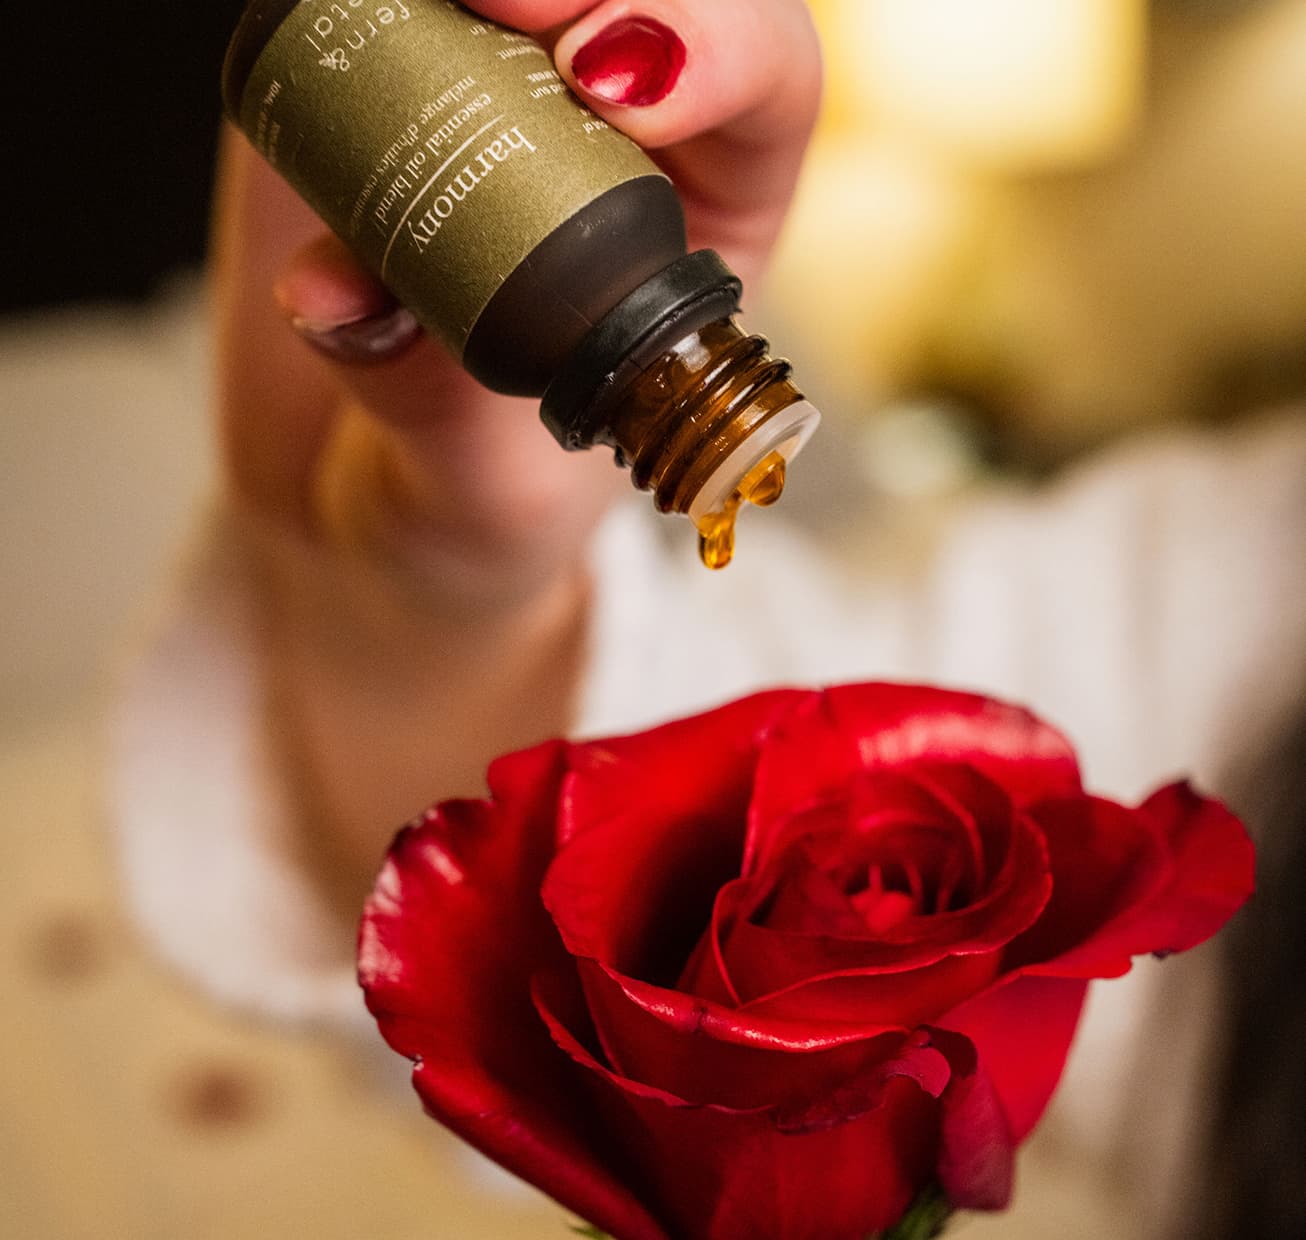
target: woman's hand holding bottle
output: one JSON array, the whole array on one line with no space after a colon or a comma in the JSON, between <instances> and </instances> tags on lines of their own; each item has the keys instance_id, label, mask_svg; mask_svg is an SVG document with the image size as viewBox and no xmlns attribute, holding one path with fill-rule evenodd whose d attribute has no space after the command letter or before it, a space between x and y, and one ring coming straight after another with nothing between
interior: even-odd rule
<instances>
[{"instance_id":1,"label":"woman's hand holding bottle","mask_svg":"<svg viewBox=\"0 0 1306 1240\"><path fill-rule=\"evenodd\" d=\"M537 418L537 401L493 395L473 381L355 261L286 184L231 130L224 138L215 238L220 416L227 475L260 601L275 734L316 818L314 836L347 901L363 888L392 826L426 800L476 789L490 755L566 728L581 662L587 592L585 547L606 506L629 482L604 452L562 453ZM560 73L592 110L648 150L672 177L684 202L691 248L716 248L747 283L763 270L786 212L819 102L820 59L809 15L800 0L650 0L635 10L622 0L475 0L467 6L491 20L535 33L553 50Z\"/></svg>"}]
</instances>

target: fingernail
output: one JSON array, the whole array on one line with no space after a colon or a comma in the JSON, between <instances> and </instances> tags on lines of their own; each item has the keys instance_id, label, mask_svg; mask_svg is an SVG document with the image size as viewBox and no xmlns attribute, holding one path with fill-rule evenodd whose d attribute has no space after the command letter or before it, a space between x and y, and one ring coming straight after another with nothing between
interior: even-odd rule
<instances>
[{"instance_id":1,"label":"fingernail","mask_svg":"<svg viewBox=\"0 0 1306 1240\"><path fill-rule=\"evenodd\" d=\"M292 318L292 325L302 338L329 357L346 362L371 362L385 360L403 351L420 333L419 325L410 311L401 306L384 312L345 323L325 323L301 317Z\"/></svg>"},{"instance_id":2,"label":"fingernail","mask_svg":"<svg viewBox=\"0 0 1306 1240\"><path fill-rule=\"evenodd\" d=\"M649 106L665 98L675 86L685 66L687 54L685 44L675 32L660 22L646 17L626 17L610 25L581 47L572 59L572 71L579 85L586 91L610 103L635 107Z\"/></svg>"}]
</instances>

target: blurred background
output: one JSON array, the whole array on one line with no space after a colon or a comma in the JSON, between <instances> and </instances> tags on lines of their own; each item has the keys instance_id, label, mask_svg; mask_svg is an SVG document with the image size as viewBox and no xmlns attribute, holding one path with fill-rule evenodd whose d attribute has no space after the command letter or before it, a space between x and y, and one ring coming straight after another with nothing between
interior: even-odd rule
<instances>
[{"instance_id":1,"label":"blurred background","mask_svg":"<svg viewBox=\"0 0 1306 1240\"><path fill-rule=\"evenodd\" d=\"M830 91L825 121L781 268L780 287L793 293L819 373L838 376L848 396L835 404L868 413L881 450L928 421L958 433L988 462L1044 471L1122 431L1174 420L1222 421L1306 390L1306 5L1285 0L816 0L829 57Z\"/></svg>"},{"instance_id":2,"label":"blurred background","mask_svg":"<svg viewBox=\"0 0 1306 1240\"><path fill-rule=\"evenodd\" d=\"M482 1234L489 1179L432 1188L431 1151L456 1159L423 1122L400 1123L330 1047L218 1019L136 947L117 902L96 796L97 723L107 665L132 629L213 477L202 274L222 51L241 5L234 0L183 6L156 2L104 20L58 5L23 30L23 56L7 58L0 134L12 173L0 202L0 397L4 442L1 458L0 791L10 811L0 881L0 986L31 999L0 1017L0 1234L51 1240L73 1237L366 1236L379 1240ZM757 318L790 355L869 488L929 511L999 477L1046 478L1110 439L1160 426L1225 423L1306 397L1306 0L811 0L828 45L828 102L794 217ZM1026 1210L1049 1235L1125 1235L1105 1201L1098 1217L1035 1178ZM545 1235L533 1198L509 1195L493 1217L498 1237ZM144 1179L126 1184L104 1169L106 1142L138 1159ZM99 1061L105 1028L131 1052Z\"/></svg>"}]
</instances>

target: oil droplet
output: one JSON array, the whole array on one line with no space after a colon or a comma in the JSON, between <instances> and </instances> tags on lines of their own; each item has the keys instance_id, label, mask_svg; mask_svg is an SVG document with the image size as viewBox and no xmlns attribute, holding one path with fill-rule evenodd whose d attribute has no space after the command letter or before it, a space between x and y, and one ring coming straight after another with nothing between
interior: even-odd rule
<instances>
[{"instance_id":1,"label":"oil droplet","mask_svg":"<svg viewBox=\"0 0 1306 1240\"><path fill-rule=\"evenodd\" d=\"M724 569L733 559L735 545L735 526L739 510L745 502L762 508L772 505L781 497L785 486L786 459L778 451L763 459L741 481L725 502L721 510L705 514L697 523L700 559L705 566L713 570Z\"/></svg>"},{"instance_id":2,"label":"oil droplet","mask_svg":"<svg viewBox=\"0 0 1306 1240\"><path fill-rule=\"evenodd\" d=\"M705 566L713 570L719 570L727 566L733 558L735 543L735 523L738 505L728 506L725 511L705 515L698 524L700 559Z\"/></svg>"},{"instance_id":3,"label":"oil droplet","mask_svg":"<svg viewBox=\"0 0 1306 1240\"><path fill-rule=\"evenodd\" d=\"M741 486L746 502L758 507L769 507L778 501L783 494L786 482L786 459L778 453L773 453L762 462L758 468L746 478Z\"/></svg>"}]
</instances>

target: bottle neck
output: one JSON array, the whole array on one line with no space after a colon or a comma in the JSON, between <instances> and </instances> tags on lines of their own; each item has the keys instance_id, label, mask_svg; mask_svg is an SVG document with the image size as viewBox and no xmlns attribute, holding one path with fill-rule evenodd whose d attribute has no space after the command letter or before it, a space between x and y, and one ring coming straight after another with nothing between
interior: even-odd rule
<instances>
[{"instance_id":1,"label":"bottle neck","mask_svg":"<svg viewBox=\"0 0 1306 1240\"><path fill-rule=\"evenodd\" d=\"M819 415L792 382L789 362L771 357L766 339L743 331L735 321L742 287L739 280L713 251L698 251L674 262L631 293L593 327L550 384L541 407L543 421L563 446L575 451L601 443L613 448L619 463L630 468L635 487L652 492L659 511L686 514L699 530L701 559L711 568L723 568L733 556L735 518L745 505L766 506L778 499L784 487L786 468L819 424Z\"/></svg>"},{"instance_id":2,"label":"bottle neck","mask_svg":"<svg viewBox=\"0 0 1306 1240\"><path fill-rule=\"evenodd\" d=\"M732 317L715 320L684 336L638 375L615 403L601 438L614 448L618 462L630 468L635 488L652 492L659 511L686 514L699 525L710 514L723 511L744 482L773 454L788 462L804 444L820 418L791 380L792 368L786 360L771 357L766 339L746 333Z\"/></svg>"}]
</instances>

